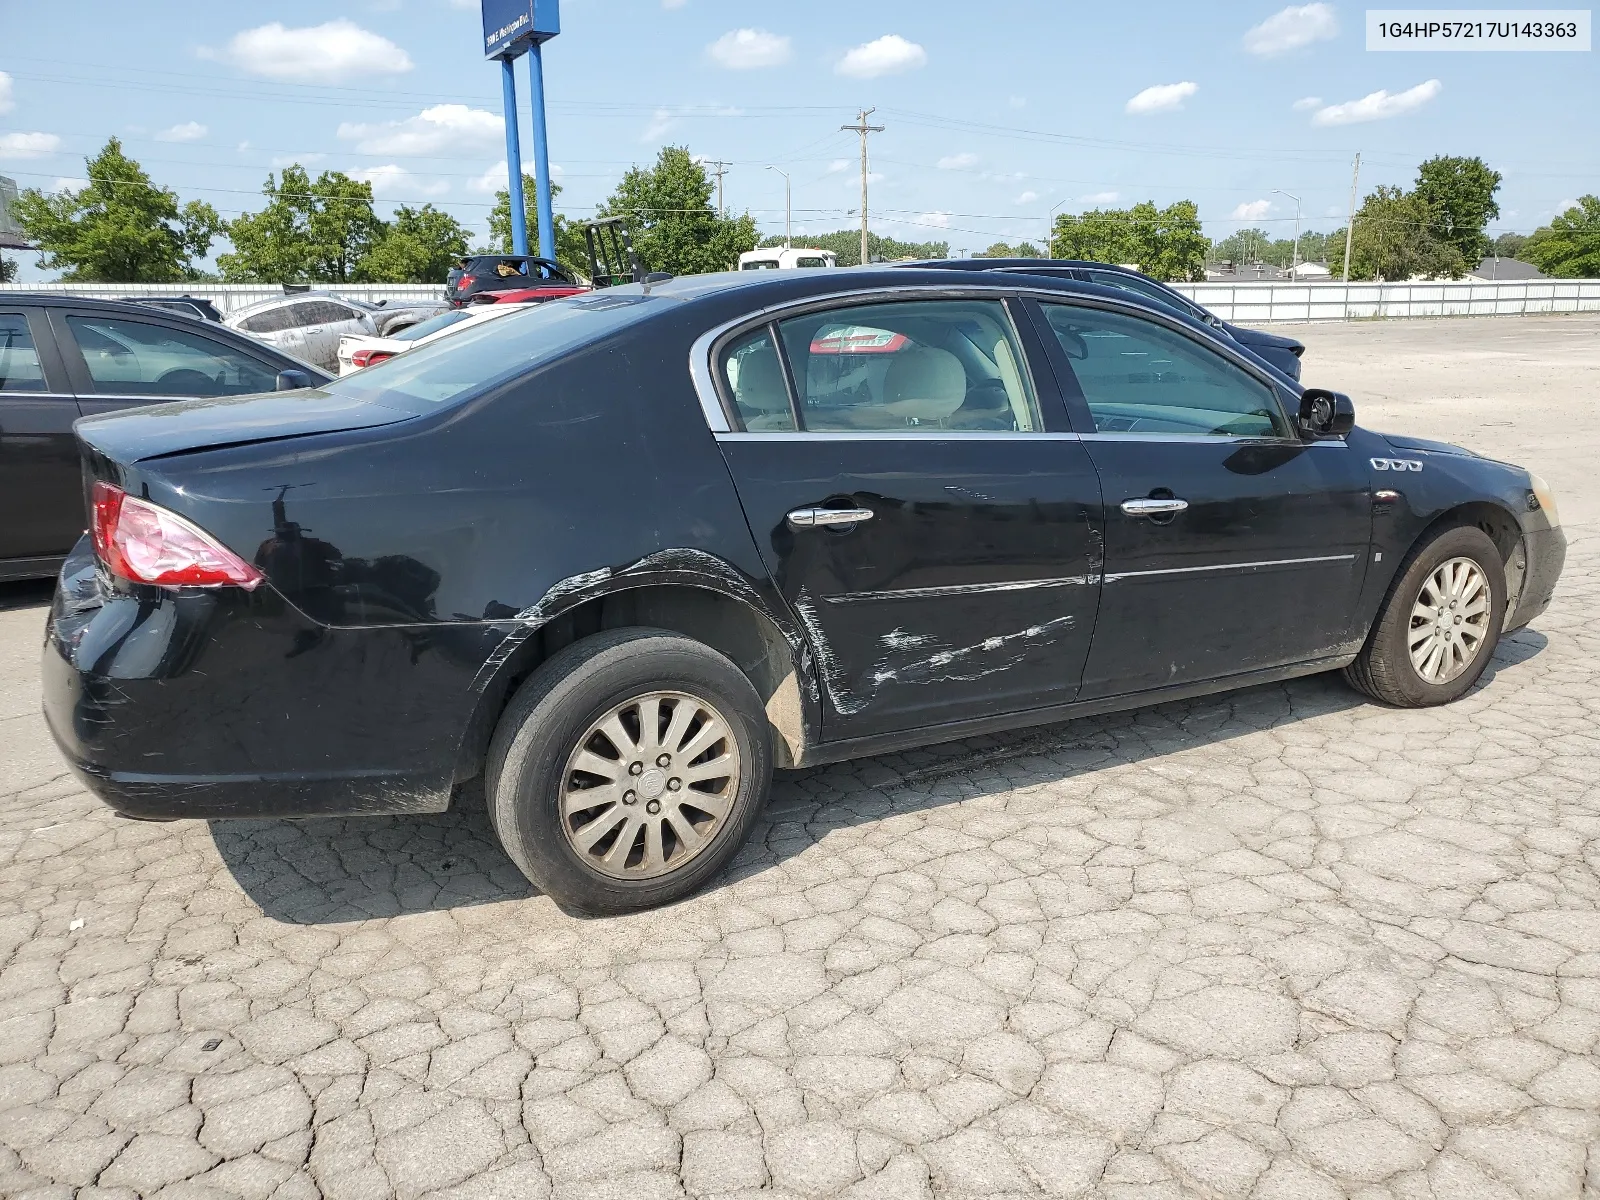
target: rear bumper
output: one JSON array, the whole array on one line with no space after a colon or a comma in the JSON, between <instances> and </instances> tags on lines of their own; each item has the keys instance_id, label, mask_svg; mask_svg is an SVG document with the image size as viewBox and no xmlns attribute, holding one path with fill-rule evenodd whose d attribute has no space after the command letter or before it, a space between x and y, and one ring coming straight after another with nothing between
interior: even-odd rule
<instances>
[{"instance_id":1,"label":"rear bumper","mask_svg":"<svg viewBox=\"0 0 1600 1200\"><path fill-rule=\"evenodd\" d=\"M42 665L44 716L64 757L89 790L118 812L145 819L349 815L434 812L448 808L461 742L473 704L474 650L447 628L407 627L349 630L319 626L264 587L255 593L141 588L125 593L105 586L82 542L63 568L47 629Z\"/></svg>"},{"instance_id":2,"label":"rear bumper","mask_svg":"<svg viewBox=\"0 0 1600 1200\"><path fill-rule=\"evenodd\" d=\"M1506 633L1522 628L1543 613L1550 603L1565 561L1567 541L1560 527L1524 533L1524 544L1528 558L1523 586L1516 606L1506 624Z\"/></svg>"}]
</instances>

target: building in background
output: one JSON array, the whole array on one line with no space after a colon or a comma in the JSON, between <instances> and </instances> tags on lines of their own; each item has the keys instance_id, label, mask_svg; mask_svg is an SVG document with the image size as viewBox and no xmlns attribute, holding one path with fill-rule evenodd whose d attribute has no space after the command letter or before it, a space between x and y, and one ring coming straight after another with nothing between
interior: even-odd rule
<instances>
[{"instance_id":1,"label":"building in background","mask_svg":"<svg viewBox=\"0 0 1600 1200\"><path fill-rule=\"evenodd\" d=\"M10 177L0 176L0 249L32 249L23 236L22 231L15 218L15 205L18 195L18 186Z\"/></svg>"},{"instance_id":2,"label":"building in background","mask_svg":"<svg viewBox=\"0 0 1600 1200\"><path fill-rule=\"evenodd\" d=\"M1481 281L1516 281L1541 280L1549 278L1532 264L1517 259L1492 256L1484 258L1469 274L1468 278Z\"/></svg>"}]
</instances>

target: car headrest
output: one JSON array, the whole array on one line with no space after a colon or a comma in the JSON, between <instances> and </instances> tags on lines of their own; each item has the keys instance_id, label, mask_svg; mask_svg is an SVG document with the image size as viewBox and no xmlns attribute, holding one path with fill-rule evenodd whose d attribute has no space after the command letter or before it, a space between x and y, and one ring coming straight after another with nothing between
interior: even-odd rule
<instances>
[{"instance_id":1,"label":"car headrest","mask_svg":"<svg viewBox=\"0 0 1600 1200\"><path fill-rule=\"evenodd\" d=\"M884 399L883 408L898 418L923 422L942 422L958 410L966 398L967 384L965 371L959 360L950 352L932 347L916 347L896 354L885 376L883 391Z\"/></svg>"},{"instance_id":2,"label":"car headrest","mask_svg":"<svg viewBox=\"0 0 1600 1200\"><path fill-rule=\"evenodd\" d=\"M740 360L735 395L738 406L747 413L763 415L788 412L789 401L782 368L775 352L768 348L764 351L747 354Z\"/></svg>"}]
</instances>

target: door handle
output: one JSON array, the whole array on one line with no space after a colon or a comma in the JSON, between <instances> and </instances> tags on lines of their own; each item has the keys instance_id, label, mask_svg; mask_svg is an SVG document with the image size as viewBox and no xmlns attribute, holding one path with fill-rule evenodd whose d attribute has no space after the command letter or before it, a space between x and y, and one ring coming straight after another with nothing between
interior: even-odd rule
<instances>
[{"instance_id":1,"label":"door handle","mask_svg":"<svg viewBox=\"0 0 1600 1200\"><path fill-rule=\"evenodd\" d=\"M1186 511L1188 504L1186 500L1174 498L1137 498L1123 501L1120 507L1125 514L1135 517L1150 517L1176 514Z\"/></svg>"},{"instance_id":2,"label":"door handle","mask_svg":"<svg viewBox=\"0 0 1600 1200\"><path fill-rule=\"evenodd\" d=\"M788 524L797 529L853 525L873 518L872 510L859 508L839 509L818 507L807 507L790 511L786 517Z\"/></svg>"}]
</instances>

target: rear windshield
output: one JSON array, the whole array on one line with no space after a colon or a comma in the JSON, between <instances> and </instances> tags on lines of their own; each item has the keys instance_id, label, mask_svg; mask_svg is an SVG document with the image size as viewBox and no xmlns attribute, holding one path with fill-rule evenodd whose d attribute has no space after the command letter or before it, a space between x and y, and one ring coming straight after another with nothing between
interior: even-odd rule
<instances>
[{"instance_id":1,"label":"rear windshield","mask_svg":"<svg viewBox=\"0 0 1600 1200\"><path fill-rule=\"evenodd\" d=\"M324 385L325 392L421 413L460 401L524 374L559 357L661 313L676 301L663 297L613 290L601 295L551 301L456 333Z\"/></svg>"}]
</instances>

